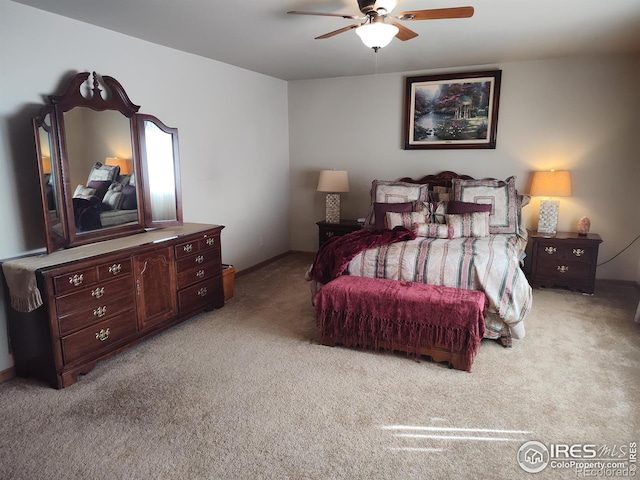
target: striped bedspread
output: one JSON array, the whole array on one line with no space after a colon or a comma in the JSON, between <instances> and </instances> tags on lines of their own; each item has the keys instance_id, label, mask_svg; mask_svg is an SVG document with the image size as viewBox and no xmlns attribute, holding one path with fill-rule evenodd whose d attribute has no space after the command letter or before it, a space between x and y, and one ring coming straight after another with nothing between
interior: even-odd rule
<instances>
[{"instance_id":1,"label":"striped bedspread","mask_svg":"<svg viewBox=\"0 0 640 480\"><path fill-rule=\"evenodd\" d=\"M500 235L493 235L485 238L438 239L419 237L413 240L400 242L363 251L350 262L347 269L349 275L426 283L426 284L484 291L489 301L488 311L496 314L508 327L513 338L522 338L524 334L524 320L532 305L532 290L526 278L519 267L519 257L523 247L520 240L516 236Z\"/></svg>"}]
</instances>

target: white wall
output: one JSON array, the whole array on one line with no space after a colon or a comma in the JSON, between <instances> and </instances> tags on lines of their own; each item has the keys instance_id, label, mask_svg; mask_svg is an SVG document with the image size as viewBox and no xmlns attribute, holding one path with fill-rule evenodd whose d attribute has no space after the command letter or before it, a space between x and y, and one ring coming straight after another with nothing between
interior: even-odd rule
<instances>
[{"instance_id":1,"label":"white wall","mask_svg":"<svg viewBox=\"0 0 640 480\"><path fill-rule=\"evenodd\" d=\"M0 166L4 175L0 194L0 217L4 226L0 246L0 260L42 248L45 244L38 188L33 136L30 120L48 94L60 93L62 78L72 72L91 71L115 77L123 86L133 102L141 106L140 113L151 113L179 131L184 221L226 225L222 235L222 260L242 269L289 250L289 184L287 82L164 47L4 0L0 0ZM10 368L12 361L8 350L4 304L0 297L0 371Z\"/></svg>"},{"instance_id":2,"label":"white wall","mask_svg":"<svg viewBox=\"0 0 640 480\"><path fill-rule=\"evenodd\" d=\"M319 170L325 168L347 169L351 191L342 195L342 217L355 219L366 215L369 199L369 188L373 179L390 180L406 176L418 177L448 169L480 178L516 176L519 191L528 191L531 171L542 169L570 169L574 196L560 199L559 231L575 231L579 217L590 216L592 231L605 239L600 248L599 262L607 260L627 246L640 232L640 163L637 120L640 104L637 86L640 81L640 55L582 57L470 67L458 71L502 69L502 80L496 150L403 150L404 77L445 72L431 71L289 82L289 124L292 196L292 250L312 251L317 248L317 229L315 222L324 218L324 196L315 191ZM598 278L638 280L640 240L613 261L597 269ZM529 227L536 228L539 199L535 199L523 210Z\"/></svg>"}]
</instances>

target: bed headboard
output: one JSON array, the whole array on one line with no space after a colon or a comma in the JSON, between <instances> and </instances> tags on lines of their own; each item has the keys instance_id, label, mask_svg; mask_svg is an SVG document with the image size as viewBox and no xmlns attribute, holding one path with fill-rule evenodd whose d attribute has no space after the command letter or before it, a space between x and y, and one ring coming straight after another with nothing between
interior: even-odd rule
<instances>
[{"instance_id":1,"label":"bed headboard","mask_svg":"<svg viewBox=\"0 0 640 480\"><path fill-rule=\"evenodd\" d=\"M452 188L452 179L474 180L473 177L466 175L461 175L451 171L444 171L434 175L427 175L419 179L414 179L410 177L404 177L398 180L407 183L424 184L428 184L431 191L435 185L449 188Z\"/></svg>"}]
</instances>

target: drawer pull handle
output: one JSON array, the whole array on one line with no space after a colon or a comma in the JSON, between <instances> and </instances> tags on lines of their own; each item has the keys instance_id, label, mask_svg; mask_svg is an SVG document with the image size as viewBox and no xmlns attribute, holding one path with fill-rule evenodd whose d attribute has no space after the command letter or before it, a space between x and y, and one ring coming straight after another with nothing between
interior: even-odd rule
<instances>
[{"instance_id":1,"label":"drawer pull handle","mask_svg":"<svg viewBox=\"0 0 640 480\"><path fill-rule=\"evenodd\" d=\"M100 318L106 315L106 311L107 307L105 306L101 306L103 307L99 307L93 311L94 316Z\"/></svg>"},{"instance_id":2,"label":"drawer pull handle","mask_svg":"<svg viewBox=\"0 0 640 480\"><path fill-rule=\"evenodd\" d=\"M193 248L193 246L192 244L188 244L184 246L183 247L183 251L189 253L187 252L191 252Z\"/></svg>"},{"instance_id":3,"label":"drawer pull handle","mask_svg":"<svg viewBox=\"0 0 640 480\"><path fill-rule=\"evenodd\" d=\"M199 264L201 264L204 260L204 256L200 255L196 257L195 258L195 262Z\"/></svg>"},{"instance_id":4,"label":"drawer pull handle","mask_svg":"<svg viewBox=\"0 0 640 480\"><path fill-rule=\"evenodd\" d=\"M330 238L334 236L334 232L330 231L328 231L327 233L326 231L326 235L329 239Z\"/></svg>"},{"instance_id":5,"label":"drawer pull handle","mask_svg":"<svg viewBox=\"0 0 640 480\"><path fill-rule=\"evenodd\" d=\"M96 339L101 341L102 342L108 339L108 338L110 334L110 330L108 327L105 331L105 329L101 329L98 333L94 334Z\"/></svg>"},{"instance_id":6,"label":"drawer pull handle","mask_svg":"<svg viewBox=\"0 0 640 480\"><path fill-rule=\"evenodd\" d=\"M545 252L551 255L555 253L557 250L556 248L551 246L548 246L544 248Z\"/></svg>"},{"instance_id":7,"label":"drawer pull handle","mask_svg":"<svg viewBox=\"0 0 640 480\"><path fill-rule=\"evenodd\" d=\"M196 274L197 277L200 278L204 277L205 273L205 270L199 270Z\"/></svg>"},{"instance_id":8,"label":"drawer pull handle","mask_svg":"<svg viewBox=\"0 0 640 480\"><path fill-rule=\"evenodd\" d=\"M98 287L91 292L91 295L96 298L100 298L104 295L105 291L105 287Z\"/></svg>"},{"instance_id":9,"label":"drawer pull handle","mask_svg":"<svg viewBox=\"0 0 640 480\"><path fill-rule=\"evenodd\" d=\"M83 282L83 274L77 275L77 274L70 277L69 278L69 283L75 286L78 286L82 284Z\"/></svg>"},{"instance_id":10,"label":"drawer pull handle","mask_svg":"<svg viewBox=\"0 0 640 480\"><path fill-rule=\"evenodd\" d=\"M215 239L210 237L206 239L206 243L209 247L210 246L214 245L215 241Z\"/></svg>"},{"instance_id":11,"label":"drawer pull handle","mask_svg":"<svg viewBox=\"0 0 640 480\"><path fill-rule=\"evenodd\" d=\"M557 270L562 274L563 274L569 271L569 267L567 266L561 265L557 267Z\"/></svg>"},{"instance_id":12,"label":"drawer pull handle","mask_svg":"<svg viewBox=\"0 0 640 480\"><path fill-rule=\"evenodd\" d=\"M585 252L585 251L586 250L577 248L578 249L573 249L573 254L578 257L582 256Z\"/></svg>"},{"instance_id":13,"label":"drawer pull handle","mask_svg":"<svg viewBox=\"0 0 640 480\"><path fill-rule=\"evenodd\" d=\"M206 296L207 292L207 288L205 287L203 287L199 289L197 293L198 295L198 296L202 297Z\"/></svg>"},{"instance_id":14,"label":"drawer pull handle","mask_svg":"<svg viewBox=\"0 0 640 480\"><path fill-rule=\"evenodd\" d=\"M116 275L121 272L122 266L121 268L121 264L115 264L111 266L110 265L108 272L114 275Z\"/></svg>"}]
</instances>

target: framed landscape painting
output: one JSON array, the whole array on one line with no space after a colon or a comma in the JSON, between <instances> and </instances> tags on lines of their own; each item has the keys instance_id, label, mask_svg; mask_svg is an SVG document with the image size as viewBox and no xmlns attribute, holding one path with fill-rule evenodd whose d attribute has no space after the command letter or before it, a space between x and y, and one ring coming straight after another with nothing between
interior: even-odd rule
<instances>
[{"instance_id":1,"label":"framed landscape painting","mask_svg":"<svg viewBox=\"0 0 640 480\"><path fill-rule=\"evenodd\" d=\"M496 149L496 142L501 70L437 75L406 78L405 103L405 117L406 121L404 149L450 149L477 148Z\"/></svg>"}]
</instances>

